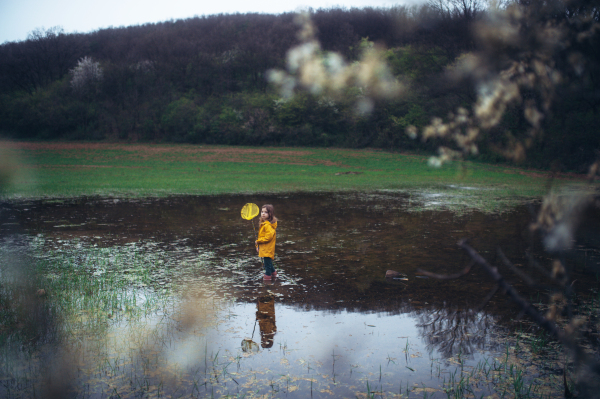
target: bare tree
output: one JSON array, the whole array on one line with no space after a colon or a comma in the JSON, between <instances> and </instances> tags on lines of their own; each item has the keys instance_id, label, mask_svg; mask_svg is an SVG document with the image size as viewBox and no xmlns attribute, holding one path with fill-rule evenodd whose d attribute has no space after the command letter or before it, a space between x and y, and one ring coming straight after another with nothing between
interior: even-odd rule
<instances>
[{"instance_id":1,"label":"bare tree","mask_svg":"<svg viewBox=\"0 0 600 399\"><path fill-rule=\"evenodd\" d=\"M428 0L426 4L438 17L438 28L447 41L442 46L454 56L465 50L470 51L475 48L475 42L472 34L474 24L484 12L486 4L484 0Z\"/></svg>"},{"instance_id":2,"label":"bare tree","mask_svg":"<svg viewBox=\"0 0 600 399\"><path fill-rule=\"evenodd\" d=\"M485 3L481 0L429 0L427 3L430 7L438 12L443 18L449 19L458 17L464 21L473 21L484 9Z\"/></svg>"},{"instance_id":3,"label":"bare tree","mask_svg":"<svg viewBox=\"0 0 600 399\"><path fill-rule=\"evenodd\" d=\"M30 33L26 41L19 43L6 43L0 47L2 58L0 62L0 70L14 86L31 93L55 81L63 78L74 64L81 49L81 45L76 35L67 35L61 27L55 27L45 30L39 27Z\"/></svg>"}]
</instances>

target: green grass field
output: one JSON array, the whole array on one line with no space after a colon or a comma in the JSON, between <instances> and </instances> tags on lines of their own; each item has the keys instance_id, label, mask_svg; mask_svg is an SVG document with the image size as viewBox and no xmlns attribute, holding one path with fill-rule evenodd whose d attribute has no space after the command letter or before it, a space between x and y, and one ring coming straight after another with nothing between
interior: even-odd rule
<instances>
[{"instance_id":1,"label":"green grass field","mask_svg":"<svg viewBox=\"0 0 600 399\"><path fill-rule=\"evenodd\" d=\"M457 162L438 168L428 166L428 157L371 150L307 148L280 148L108 143L3 142L4 166L5 183L2 190L4 199L26 198L94 196L132 197L177 195L206 195L240 193L326 192L351 191L402 190L407 192L456 191L470 203L486 203L479 207L495 209L505 204L540 197L547 191L550 173L468 162ZM563 176L553 181L554 187L583 181L577 176Z\"/></svg>"}]
</instances>

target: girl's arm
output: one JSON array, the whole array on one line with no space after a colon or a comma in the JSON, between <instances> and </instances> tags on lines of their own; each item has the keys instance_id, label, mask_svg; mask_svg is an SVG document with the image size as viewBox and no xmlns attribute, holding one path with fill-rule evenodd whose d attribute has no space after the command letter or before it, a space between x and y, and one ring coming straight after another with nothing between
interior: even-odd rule
<instances>
[{"instance_id":1,"label":"girl's arm","mask_svg":"<svg viewBox=\"0 0 600 399\"><path fill-rule=\"evenodd\" d=\"M261 243L266 243L272 240L273 237L275 233L275 230L270 224L266 223L264 225L259 232L259 236L257 241L256 242L260 244Z\"/></svg>"}]
</instances>

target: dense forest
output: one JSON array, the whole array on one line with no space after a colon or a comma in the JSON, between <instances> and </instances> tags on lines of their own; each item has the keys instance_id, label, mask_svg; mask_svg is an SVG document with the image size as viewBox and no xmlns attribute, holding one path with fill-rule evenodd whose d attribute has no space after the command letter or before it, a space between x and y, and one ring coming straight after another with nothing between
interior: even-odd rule
<instances>
[{"instance_id":1,"label":"dense forest","mask_svg":"<svg viewBox=\"0 0 600 399\"><path fill-rule=\"evenodd\" d=\"M408 88L397 98L377 101L370 113L356 112L356 99L362 95L360 88L348 87L342 96L334 98L298 90L292 98L283 98L265 77L269 69L286 69L286 55L299 41L295 14L236 14L205 16L145 25L104 29L84 34L66 34L59 28L32 31L26 41L5 43L0 46L0 135L15 139L110 140L248 145L370 147L401 151L433 152L439 144L438 140L413 140L405 132L410 124L422 129L435 117L443 117L459 107L471 108L476 98L476 87L472 79L451 73L461 58L479 49L481 42L473 32L473 25L486 20L488 11L476 1L453 2L449 1L408 7L310 10L310 16L323 52L338 52L350 63L357 60L365 48L378 47L394 76ZM597 158L600 145L600 45L596 35L594 39L580 42L581 70L573 71L565 65L565 78L558 83L551 111L542 121L544 134L531 143L526 165L581 172ZM479 137L479 154L471 156L488 161L500 161L504 158L495 149L512 138L513 133L529 128L519 104L506 111L500 124ZM567 3L558 2L554 23L569 24L584 11L598 22L598 7L589 10L571 9Z\"/></svg>"}]
</instances>

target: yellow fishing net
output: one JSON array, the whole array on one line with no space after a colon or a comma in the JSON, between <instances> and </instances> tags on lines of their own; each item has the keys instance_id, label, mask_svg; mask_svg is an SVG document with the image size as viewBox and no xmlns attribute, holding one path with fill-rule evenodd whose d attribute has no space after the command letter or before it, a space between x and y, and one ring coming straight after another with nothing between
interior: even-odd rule
<instances>
[{"instance_id":1,"label":"yellow fishing net","mask_svg":"<svg viewBox=\"0 0 600 399\"><path fill-rule=\"evenodd\" d=\"M248 203L243 206L243 207L241 211L241 215L243 219L247 220L251 220L259 214L259 209L257 205L253 203Z\"/></svg>"}]
</instances>

